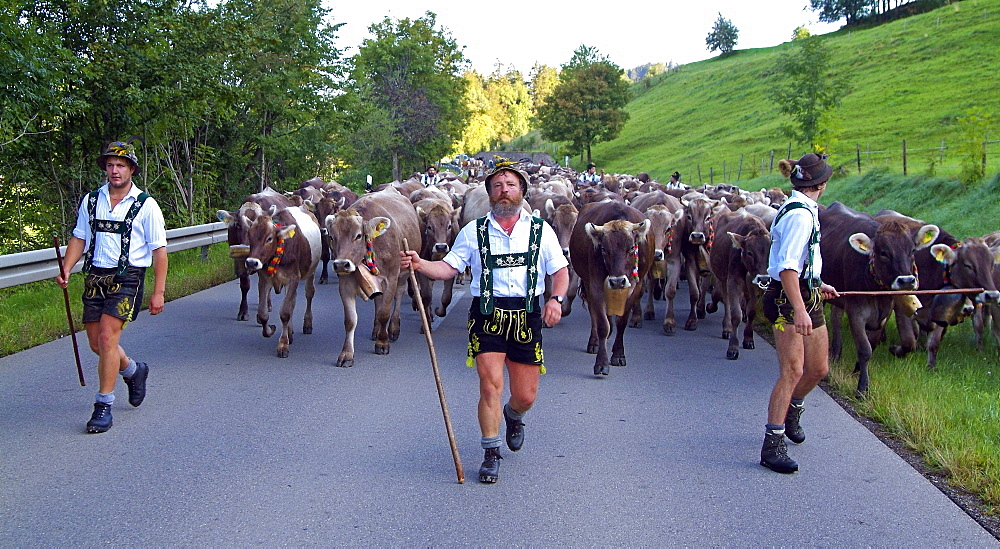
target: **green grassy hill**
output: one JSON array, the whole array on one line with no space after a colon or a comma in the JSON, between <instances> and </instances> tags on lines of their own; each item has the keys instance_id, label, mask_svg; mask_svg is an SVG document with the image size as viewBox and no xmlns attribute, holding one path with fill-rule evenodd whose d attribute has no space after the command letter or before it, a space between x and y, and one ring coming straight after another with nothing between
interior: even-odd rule
<instances>
[{"instance_id":1,"label":"green grassy hill","mask_svg":"<svg viewBox=\"0 0 1000 549\"><path fill-rule=\"evenodd\" d=\"M832 145L832 162L856 174L856 147L860 145L862 169L883 168L902 173L902 141L907 140L909 174L928 173L933 160L936 174L954 176L960 172L958 119L976 108L1000 120L1000 16L1000 0L965 0L919 15L867 29L838 31L824 36L834 73L849 77L851 90L835 113L841 127L839 142ZM796 46L789 41L776 47L736 51L732 55L682 66L680 70L658 77L653 85L628 105L631 118L618 139L595 146L592 153L599 166L610 172L629 173L645 171L663 181L676 169L690 185L708 181L711 168L715 182L735 180L742 155L741 181L757 175L763 163L766 173L773 149L775 161L788 155L789 142L778 129L785 120L767 96L768 89L782 81L776 65L780 54ZM1000 171L1000 142L989 148L987 175ZM806 144L791 143L792 158L809 151ZM941 157L942 140L948 148Z\"/></svg>"}]
</instances>

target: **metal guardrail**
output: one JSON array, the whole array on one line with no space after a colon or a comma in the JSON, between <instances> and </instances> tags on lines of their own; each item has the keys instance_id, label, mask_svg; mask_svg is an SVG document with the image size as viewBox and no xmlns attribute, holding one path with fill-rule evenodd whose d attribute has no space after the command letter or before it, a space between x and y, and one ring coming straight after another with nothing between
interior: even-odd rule
<instances>
[{"instance_id":1,"label":"metal guardrail","mask_svg":"<svg viewBox=\"0 0 1000 549\"><path fill-rule=\"evenodd\" d=\"M0 288L55 278L58 273L58 266L54 247L49 248L0 256ZM167 252L171 253L192 248L210 245L219 242L228 241L228 230L224 222L213 223L167 230ZM82 260L73 267L72 272L79 272L82 267ZM66 246L61 246L61 251L64 255Z\"/></svg>"}]
</instances>

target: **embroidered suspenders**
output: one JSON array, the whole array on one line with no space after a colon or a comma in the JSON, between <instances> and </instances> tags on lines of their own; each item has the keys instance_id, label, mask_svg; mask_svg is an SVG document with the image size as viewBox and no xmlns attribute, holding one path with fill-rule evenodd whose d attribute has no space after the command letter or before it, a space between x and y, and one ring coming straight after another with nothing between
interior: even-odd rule
<instances>
[{"instance_id":1,"label":"embroidered suspenders","mask_svg":"<svg viewBox=\"0 0 1000 549\"><path fill-rule=\"evenodd\" d=\"M88 194L87 207L90 221L91 241L84 259L83 272L90 272L96 243L97 232L104 232L120 234L121 240L121 251L117 268L117 275L123 275L129 264L129 253L132 227L134 221L145 201L150 196L144 192L140 193L122 221L100 220L96 219L96 207L100 190L96 190Z\"/></svg>"},{"instance_id":2,"label":"embroidered suspenders","mask_svg":"<svg viewBox=\"0 0 1000 549\"><path fill-rule=\"evenodd\" d=\"M820 281L819 277L813 276L812 268L814 264L814 260L820 241L820 235L818 217L814 215L809 207L804 202L796 201L786 201L778 212L771 225L772 232L778 222L788 211L799 208L809 210L813 221L813 226L808 245L808 256L803 268L800 278L808 280L809 288L819 287Z\"/></svg>"},{"instance_id":3,"label":"embroidered suspenders","mask_svg":"<svg viewBox=\"0 0 1000 549\"><path fill-rule=\"evenodd\" d=\"M543 221L536 217L532 217L530 231L528 252L492 255L490 248L488 230L488 216L484 216L477 219L476 229L482 267L482 272L480 282L480 312L485 315L492 314L494 309L493 281L492 270L498 268L527 267L526 311L530 313L533 309L534 293L538 278L538 260L541 244Z\"/></svg>"}]
</instances>

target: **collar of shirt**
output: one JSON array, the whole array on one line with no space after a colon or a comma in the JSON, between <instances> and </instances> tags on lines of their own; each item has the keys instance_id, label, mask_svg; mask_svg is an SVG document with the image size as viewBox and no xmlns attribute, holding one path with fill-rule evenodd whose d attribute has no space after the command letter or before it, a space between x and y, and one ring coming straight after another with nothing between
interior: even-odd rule
<instances>
[{"instance_id":1,"label":"collar of shirt","mask_svg":"<svg viewBox=\"0 0 1000 549\"><path fill-rule=\"evenodd\" d=\"M814 210L818 210L818 203L814 200L805 194L797 190L793 189L791 192L790 198L793 198L805 203L807 205Z\"/></svg>"},{"instance_id":2,"label":"collar of shirt","mask_svg":"<svg viewBox=\"0 0 1000 549\"><path fill-rule=\"evenodd\" d=\"M130 184L130 188L119 204L123 203L131 197L135 201L142 192L134 182ZM110 183L105 183L99 190L99 194L102 195L110 206L111 201L110 192Z\"/></svg>"},{"instance_id":3,"label":"collar of shirt","mask_svg":"<svg viewBox=\"0 0 1000 549\"><path fill-rule=\"evenodd\" d=\"M523 207L518 209L518 220L514 223L515 227L520 224L530 220L530 215L529 217ZM492 212L488 212L488 217L490 224L496 228L497 230L506 235L507 234L499 222L494 216Z\"/></svg>"}]
</instances>

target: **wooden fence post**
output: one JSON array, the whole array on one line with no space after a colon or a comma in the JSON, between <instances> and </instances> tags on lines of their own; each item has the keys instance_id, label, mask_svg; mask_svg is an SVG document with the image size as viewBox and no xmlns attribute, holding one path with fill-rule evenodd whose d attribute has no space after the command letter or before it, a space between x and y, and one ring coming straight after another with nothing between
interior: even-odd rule
<instances>
[{"instance_id":1,"label":"wooden fence post","mask_svg":"<svg viewBox=\"0 0 1000 549\"><path fill-rule=\"evenodd\" d=\"M791 159L791 156L792 142L789 142L788 150L786 158Z\"/></svg>"},{"instance_id":2,"label":"wooden fence post","mask_svg":"<svg viewBox=\"0 0 1000 549\"><path fill-rule=\"evenodd\" d=\"M710 183L710 185L714 184L714 176L713 169L710 165L709 171Z\"/></svg>"},{"instance_id":3,"label":"wooden fence post","mask_svg":"<svg viewBox=\"0 0 1000 549\"><path fill-rule=\"evenodd\" d=\"M722 171L723 169L722 178L724 181L728 178L727 177L726 163L724 159L722 163Z\"/></svg>"},{"instance_id":4,"label":"wooden fence post","mask_svg":"<svg viewBox=\"0 0 1000 549\"><path fill-rule=\"evenodd\" d=\"M860 176L861 172L861 164L860 149L860 145L856 143L856 153L857 165L858 173Z\"/></svg>"},{"instance_id":5,"label":"wooden fence post","mask_svg":"<svg viewBox=\"0 0 1000 549\"><path fill-rule=\"evenodd\" d=\"M944 153L946 146L945 140L943 139L942 138L941 150L940 148L939 164L943 164L943 159Z\"/></svg>"},{"instance_id":6,"label":"wooden fence post","mask_svg":"<svg viewBox=\"0 0 1000 549\"><path fill-rule=\"evenodd\" d=\"M774 154L776 152L772 149L770 152L770 162L768 170L768 174L769 173L773 172L774 162Z\"/></svg>"},{"instance_id":7,"label":"wooden fence post","mask_svg":"<svg viewBox=\"0 0 1000 549\"><path fill-rule=\"evenodd\" d=\"M737 178L737 182L740 181L744 156L745 155L741 154L738 171Z\"/></svg>"},{"instance_id":8,"label":"wooden fence post","mask_svg":"<svg viewBox=\"0 0 1000 549\"><path fill-rule=\"evenodd\" d=\"M907 152L906 141L907 140L903 139L902 144L902 154L903 170L904 176L908 175L907 164Z\"/></svg>"},{"instance_id":9,"label":"wooden fence post","mask_svg":"<svg viewBox=\"0 0 1000 549\"><path fill-rule=\"evenodd\" d=\"M702 175L701 172L700 168L700 164L697 165L698 181L699 185L703 183Z\"/></svg>"}]
</instances>

